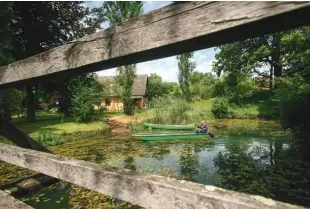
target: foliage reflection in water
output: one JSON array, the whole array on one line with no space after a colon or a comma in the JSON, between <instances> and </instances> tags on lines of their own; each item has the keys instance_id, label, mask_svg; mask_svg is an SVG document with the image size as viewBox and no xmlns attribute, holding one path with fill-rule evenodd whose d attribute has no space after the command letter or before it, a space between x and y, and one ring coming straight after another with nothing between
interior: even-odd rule
<instances>
[{"instance_id":1,"label":"foliage reflection in water","mask_svg":"<svg viewBox=\"0 0 310 209\"><path fill-rule=\"evenodd\" d=\"M117 140L105 139L92 139L66 144L52 149L57 153L76 158L95 162L103 165L121 167L135 171L146 173L150 173L207 184L242 192L266 196L277 200L310 207L310 196L309 189L310 175L309 162L291 142L291 137L285 132L281 131L277 125L266 123L249 121L241 125L236 122L233 126L224 122L217 122L217 138L211 140L160 142L140 142L130 139ZM65 183L60 183L24 198L25 202L37 208L139 208L132 205L80 187ZM211 124L212 129L216 131L216 126ZM48 198L42 200L40 195Z\"/></svg>"}]
</instances>

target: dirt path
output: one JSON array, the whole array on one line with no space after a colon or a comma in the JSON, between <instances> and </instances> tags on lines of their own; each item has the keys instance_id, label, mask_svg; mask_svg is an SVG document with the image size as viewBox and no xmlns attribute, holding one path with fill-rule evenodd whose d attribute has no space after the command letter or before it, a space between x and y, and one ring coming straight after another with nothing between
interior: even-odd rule
<instances>
[{"instance_id":1,"label":"dirt path","mask_svg":"<svg viewBox=\"0 0 310 209\"><path fill-rule=\"evenodd\" d=\"M114 116L108 119L107 123L110 127L111 133L112 138L114 136L122 136L131 134L129 127L128 129L128 125L131 121L131 117L130 116L126 116L120 115L122 116Z\"/></svg>"}]
</instances>

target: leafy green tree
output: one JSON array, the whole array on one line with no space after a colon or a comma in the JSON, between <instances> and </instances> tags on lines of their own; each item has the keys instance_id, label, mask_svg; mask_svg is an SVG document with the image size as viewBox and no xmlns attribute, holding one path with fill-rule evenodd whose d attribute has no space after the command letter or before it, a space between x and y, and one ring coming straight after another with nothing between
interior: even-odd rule
<instances>
[{"instance_id":1,"label":"leafy green tree","mask_svg":"<svg viewBox=\"0 0 310 209\"><path fill-rule=\"evenodd\" d=\"M190 90L192 95L193 95L200 99L207 99L211 97L213 89L215 83L215 79L213 75L210 73L193 72L193 73L190 80L191 86Z\"/></svg>"},{"instance_id":2,"label":"leafy green tree","mask_svg":"<svg viewBox=\"0 0 310 209\"><path fill-rule=\"evenodd\" d=\"M256 85L254 79L250 77L250 75L246 72L242 72L234 71L236 72L224 73L226 74L219 79L218 79L214 86L213 91L213 96L218 97L225 97L230 101L228 102L234 103L238 105L243 105L254 94L256 87Z\"/></svg>"},{"instance_id":3,"label":"leafy green tree","mask_svg":"<svg viewBox=\"0 0 310 209\"><path fill-rule=\"evenodd\" d=\"M133 103L132 94L132 87L134 83L134 80L136 76L136 65L126 65L128 66L118 67L117 70L118 74L117 76L117 80L120 85L122 88L122 97L124 105L124 113L127 115L132 115L132 107Z\"/></svg>"},{"instance_id":4,"label":"leafy green tree","mask_svg":"<svg viewBox=\"0 0 310 209\"><path fill-rule=\"evenodd\" d=\"M102 95L103 91L102 86L97 80L95 74L90 74L87 76L80 76L75 78L71 80L69 87L69 89L71 93L72 101L72 105L71 110L77 122L83 122L90 121L94 115L95 111L94 109L95 105L99 102L102 97Z\"/></svg>"},{"instance_id":5,"label":"leafy green tree","mask_svg":"<svg viewBox=\"0 0 310 209\"><path fill-rule=\"evenodd\" d=\"M282 33L277 33L260 37L249 39L231 44L224 45L219 47L219 52L215 56L216 60L213 64L213 69L219 76L223 72L243 71L269 78L270 82L270 89L273 89L274 83L274 76L278 77L282 76L283 67L281 55L286 53L281 50L281 39L287 32L280 32Z\"/></svg>"},{"instance_id":6,"label":"leafy green tree","mask_svg":"<svg viewBox=\"0 0 310 209\"><path fill-rule=\"evenodd\" d=\"M164 95L169 95L173 96L180 97L181 95L180 89L178 83L174 82L163 82L163 89Z\"/></svg>"},{"instance_id":7,"label":"leafy green tree","mask_svg":"<svg viewBox=\"0 0 310 209\"><path fill-rule=\"evenodd\" d=\"M309 147L310 125L309 116L310 118L310 66L310 27L303 27L291 31L284 36L281 41L282 46L287 53L283 56L285 70L283 76L279 81L279 84L274 99L279 101L279 108L281 115L281 119L282 125L286 128L290 128L297 137L305 147Z\"/></svg>"},{"instance_id":8,"label":"leafy green tree","mask_svg":"<svg viewBox=\"0 0 310 209\"><path fill-rule=\"evenodd\" d=\"M143 13L143 3L139 1L130 1L126 2L116 1L105 1L101 7L93 10L99 20L104 21L108 21L111 27L121 23L129 20L138 16ZM133 102L132 97L132 88L136 74L136 65L130 65L128 66L117 67L118 76L118 80L123 89L123 93L122 97L124 104L124 112L127 116L132 114L132 106Z\"/></svg>"},{"instance_id":9,"label":"leafy green tree","mask_svg":"<svg viewBox=\"0 0 310 209\"><path fill-rule=\"evenodd\" d=\"M42 52L49 49L63 44L74 39L82 37L93 32L95 32L96 28L100 28L100 23L93 20L90 16L90 11L83 6L83 2L63 2L59 1L49 2L35 2L15 1L12 2L13 16L13 20L11 23L13 31L13 56L16 60L20 60ZM27 87L27 116L28 120L35 120L35 97L32 85Z\"/></svg>"},{"instance_id":10,"label":"leafy green tree","mask_svg":"<svg viewBox=\"0 0 310 209\"><path fill-rule=\"evenodd\" d=\"M103 2L102 6L98 8L94 8L93 11L96 16L98 20L96 21L99 22L108 21L111 27L121 23L129 20L138 16L143 13L143 3L140 1L127 1L129 2L121 1L106 1L104 2Z\"/></svg>"},{"instance_id":11,"label":"leafy green tree","mask_svg":"<svg viewBox=\"0 0 310 209\"><path fill-rule=\"evenodd\" d=\"M31 2L17 1L12 3L12 6L14 13L12 25L14 34L13 35L14 38L13 43L14 46L13 51L14 58L18 60L40 53L48 49L52 48L94 32L98 28L100 28L100 23L94 21L89 17L90 13L89 9L85 8L82 1L70 2L63 2L59 1L49 2Z\"/></svg>"},{"instance_id":12,"label":"leafy green tree","mask_svg":"<svg viewBox=\"0 0 310 209\"><path fill-rule=\"evenodd\" d=\"M102 84L104 89L104 93L103 93L105 97L114 96L115 96L120 98L121 97L123 93L122 94L123 90L121 86L120 86L117 80L118 79L113 79L109 80L101 81Z\"/></svg>"},{"instance_id":13,"label":"leafy green tree","mask_svg":"<svg viewBox=\"0 0 310 209\"><path fill-rule=\"evenodd\" d=\"M151 100L156 97L159 97L165 95L173 94L174 92L174 83L167 82L163 82L162 77L155 73L153 73L148 77L148 81L147 90L148 98Z\"/></svg>"},{"instance_id":14,"label":"leafy green tree","mask_svg":"<svg viewBox=\"0 0 310 209\"><path fill-rule=\"evenodd\" d=\"M0 2L0 38L1 36L0 43L0 66L3 66L8 64L12 62L13 61L11 53L12 46L11 45L11 32L10 27L12 15L11 3L9 2ZM10 112L8 96L9 92L6 90L0 90L0 119L3 118L10 120L11 117Z\"/></svg>"},{"instance_id":15,"label":"leafy green tree","mask_svg":"<svg viewBox=\"0 0 310 209\"><path fill-rule=\"evenodd\" d=\"M296 29L268 35L222 46L216 56L213 68L220 75L222 71L231 78L226 78L225 88L221 89L229 89L227 84L234 84L230 81L242 80L241 81L245 80L236 78L242 74L247 76L256 74L269 77L271 82L269 87L273 90L273 74L277 79L277 83L274 90L275 94L272 99L268 98L274 105L278 105L277 109L279 110L282 124L285 128L290 128L295 135L309 135L310 113L309 111L310 101L310 32L309 26ZM242 86L243 90L248 88L250 85ZM308 143L308 137L304 137ZM236 98L238 95L234 95Z\"/></svg>"},{"instance_id":16,"label":"leafy green tree","mask_svg":"<svg viewBox=\"0 0 310 209\"><path fill-rule=\"evenodd\" d=\"M163 95L163 91L162 78L158 75L156 73L152 73L148 78L147 90L148 98L151 100L156 97L161 96Z\"/></svg>"},{"instance_id":17,"label":"leafy green tree","mask_svg":"<svg viewBox=\"0 0 310 209\"><path fill-rule=\"evenodd\" d=\"M0 43L0 66L3 66L8 64L12 62L13 61L11 53L12 48L11 41L11 29L10 27L12 15L11 3L9 2L0 2L0 38L1 36Z\"/></svg>"},{"instance_id":18,"label":"leafy green tree","mask_svg":"<svg viewBox=\"0 0 310 209\"><path fill-rule=\"evenodd\" d=\"M188 102L191 101L190 88L190 80L196 65L194 61L192 61L193 56L193 52L189 53L188 53L180 55L177 56L178 64L178 79L180 87L182 91L183 95Z\"/></svg>"},{"instance_id":19,"label":"leafy green tree","mask_svg":"<svg viewBox=\"0 0 310 209\"><path fill-rule=\"evenodd\" d=\"M13 89L8 89L8 96L7 98L10 105L9 107L10 109L10 113L15 115L19 118L21 116L23 117L25 114L23 102L24 102L26 96L25 91L21 90Z\"/></svg>"}]
</instances>

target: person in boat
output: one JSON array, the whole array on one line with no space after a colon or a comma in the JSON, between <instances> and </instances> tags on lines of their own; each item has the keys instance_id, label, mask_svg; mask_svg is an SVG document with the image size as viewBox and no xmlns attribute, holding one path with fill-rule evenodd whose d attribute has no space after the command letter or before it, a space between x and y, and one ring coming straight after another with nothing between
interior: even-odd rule
<instances>
[{"instance_id":1,"label":"person in boat","mask_svg":"<svg viewBox=\"0 0 310 209\"><path fill-rule=\"evenodd\" d=\"M201 125L200 123L197 127L196 133L203 133L207 134L208 132L208 128L207 124L204 123L204 121L201 121Z\"/></svg>"}]
</instances>

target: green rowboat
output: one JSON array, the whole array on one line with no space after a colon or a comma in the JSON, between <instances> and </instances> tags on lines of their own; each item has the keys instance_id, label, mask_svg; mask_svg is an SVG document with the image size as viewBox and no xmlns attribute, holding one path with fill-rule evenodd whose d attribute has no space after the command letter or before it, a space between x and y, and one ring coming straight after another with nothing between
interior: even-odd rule
<instances>
[{"instance_id":1,"label":"green rowboat","mask_svg":"<svg viewBox=\"0 0 310 209\"><path fill-rule=\"evenodd\" d=\"M131 135L137 140L147 141L162 140L186 140L201 139L210 138L208 134L189 133L164 133L166 134L160 133L162 134L137 134Z\"/></svg>"},{"instance_id":2,"label":"green rowboat","mask_svg":"<svg viewBox=\"0 0 310 209\"><path fill-rule=\"evenodd\" d=\"M144 123L144 126L150 128L155 129L172 130L191 130L195 129L195 126L193 125L166 125L158 124Z\"/></svg>"}]
</instances>

